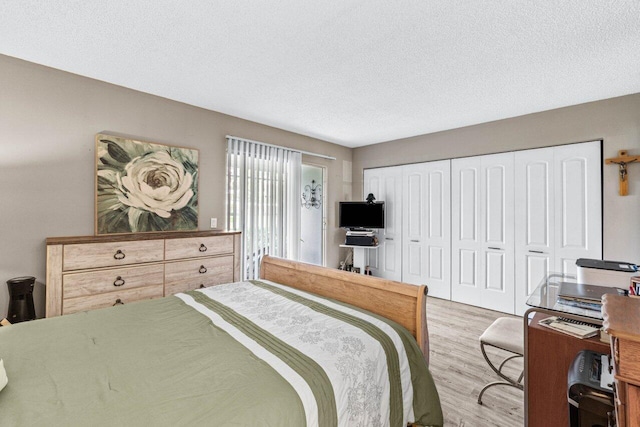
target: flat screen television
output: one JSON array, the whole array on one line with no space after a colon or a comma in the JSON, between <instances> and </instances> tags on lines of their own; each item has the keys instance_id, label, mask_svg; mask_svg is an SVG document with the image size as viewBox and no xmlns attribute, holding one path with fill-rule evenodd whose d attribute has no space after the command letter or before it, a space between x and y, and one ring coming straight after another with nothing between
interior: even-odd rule
<instances>
[{"instance_id":1,"label":"flat screen television","mask_svg":"<svg viewBox=\"0 0 640 427\"><path fill-rule=\"evenodd\" d=\"M344 228L367 229L381 229L385 227L385 207L384 202L377 202L373 203L363 202L339 202L339 227Z\"/></svg>"}]
</instances>

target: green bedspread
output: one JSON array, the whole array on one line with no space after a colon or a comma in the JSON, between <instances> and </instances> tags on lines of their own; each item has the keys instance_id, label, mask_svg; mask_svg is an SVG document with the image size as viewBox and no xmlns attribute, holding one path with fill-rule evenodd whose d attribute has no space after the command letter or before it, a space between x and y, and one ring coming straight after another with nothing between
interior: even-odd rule
<instances>
[{"instance_id":1,"label":"green bedspread","mask_svg":"<svg viewBox=\"0 0 640 427\"><path fill-rule=\"evenodd\" d=\"M0 356L4 361L9 383L0 394L0 426L174 426L178 425L237 426L373 425L399 425L414 419L426 425L442 425L442 415L435 387L415 341L405 353L393 349L388 338L376 338L375 327L353 315L355 310L321 306L318 298L264 282L241 282L149 301L19 324L0 328ZM372 356L364 353L366 347L376 347L380 341L379 357L386 358L391 370L383 375L373 368L362 369L354 364L358 358L372 365ZM403 359L409 359L408 379L393 378L395 371L402 371ZM379 398L388 409L366 408ZM363 330L363 338L354 338L348 333L352 329ZM314 346L321 350L317 362L309 353ZM405 345L413 340L409 335L400 338ZM402 403L409 396L411 404Z\"/></svg>"}]
</instances>

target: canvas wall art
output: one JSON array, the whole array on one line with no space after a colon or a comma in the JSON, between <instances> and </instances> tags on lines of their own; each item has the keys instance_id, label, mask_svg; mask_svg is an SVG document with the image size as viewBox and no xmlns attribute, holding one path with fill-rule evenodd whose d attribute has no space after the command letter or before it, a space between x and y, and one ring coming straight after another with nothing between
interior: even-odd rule
<instances>
[{"instance_id":1,"label":"canvas wall art","mask_svg":"<svg viewBox=\"0 0 640 427\"><path fill-rule=\"evenodd\" d=\"M198 223L198 150L164 145L101 134L96 134L96 206L95 231L97 235L105 234L165 231L180 231L197 230Z\"/></svg>"}]
</instances>

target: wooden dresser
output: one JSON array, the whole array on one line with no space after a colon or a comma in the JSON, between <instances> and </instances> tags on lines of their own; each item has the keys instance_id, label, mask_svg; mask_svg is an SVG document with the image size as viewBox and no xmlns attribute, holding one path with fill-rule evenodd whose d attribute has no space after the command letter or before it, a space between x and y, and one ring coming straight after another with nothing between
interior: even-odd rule
<instances>
[{"instance_id":1,"label":"wooden dresser","mask_svg":"<svg viewBox=\"0 0 640 427\"><path fill-rule=\"evenodd\" d=\"M615 374L615 395L617 427L640 427L640 299L614 295L604 295L603 300L603 326L605 330L611 337L611 352L613 357Z\"/></svg>"},{"instance_id":2,"label":"wooden dresser","mask_svg":"<svg viewBox=\"0 0 640 427\"><path fill-rule=\"evenodd\" d=\"M191 232L152 233L110 236L90 236L47 238L46 307L46 318L141 300L161 297L179 292L240 280L240 232L195 231Z\"/></svg>"}]
</instances>

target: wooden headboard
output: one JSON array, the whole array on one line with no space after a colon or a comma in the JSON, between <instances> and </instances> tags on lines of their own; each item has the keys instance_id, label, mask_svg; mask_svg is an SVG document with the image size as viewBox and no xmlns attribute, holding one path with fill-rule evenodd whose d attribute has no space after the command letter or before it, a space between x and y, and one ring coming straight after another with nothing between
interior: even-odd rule
<instances>
[{"instance_id":1,"label":"wooden headboard","mask_svg":"<svg viewBox=\"0 0 640 427\"><path fill-rule=\"evenodd\" d=\"M341 301L367 310L392 320L406 328L416 339L423 353L425 360L429 363L429 344L426 314L426 301L427 289L425 285L417 286L379 278L267 256L263 256L260 272L261 278Z\"/></svg>"}]
</instances>

